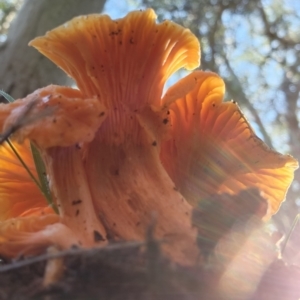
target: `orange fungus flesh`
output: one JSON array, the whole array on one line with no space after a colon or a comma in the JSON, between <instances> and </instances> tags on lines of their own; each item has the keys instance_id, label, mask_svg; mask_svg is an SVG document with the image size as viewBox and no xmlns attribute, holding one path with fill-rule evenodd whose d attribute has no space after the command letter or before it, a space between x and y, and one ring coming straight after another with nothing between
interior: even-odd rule
<instances>
[{"instance_id":1,"label":"orange fungus flesh","mask_svg":"<svg viewBox=\"0 0 300 300\"><path fill-rule=\"evenodd\" d=\"M15 218L23 215L42 214L49 212L53 213L52 209L47 207L47 203L44 198L41 192L31 178L7 142L5 142L0 147L0 208L0 221L4 221L11 218ZM13 147L17 152L22 154L22 158L26 163L28 167L35 177L37 176L28 140L27 140L22 144L13 143Z\"/></svg>"},{"instance_id":2,"label":"orange fungus flesh","mask_svg":"<svg viewBox=\"0 0 300 300\"><path fill-rule=\"evenodd\" d=\"M293 179L294 170L298 167L297 161L289 155L282 155L271 149L258 138L235 102L222 102L225 90L224 81L214 73L196 71L174 85L164 96L163 103L169 107L171 118L171 138L162 145L161 157L165 167L183 195L192 202L196 203L202 198L206 198L215 193L224 193L235 194L244 189L253 187L258 188L269 202L269 207L268 217L277 212L281 203L285 197L287 190ZM187 90L182 93L183 87Z\"/></svg>"},{"instance_id":3,"label":"orange fungus flesh","mask_svg":"<svg viewBox=\"0 0 300 300\"><path fill-rule=\"evenodd\" d=\"M19 142L30 140L38 147L45 162L50 188L55 202L59 210L59 216L52 214L44 216L34 214L40 203L14 190L10 195L4 192L8 184L3 173L0 190L0 201L6 202L0 227L0 255L13 256L19 253L36 253L43 250L52 243L62 248L75 244L85 247L106 244L108 236L116 240L144 240L146 231L156 215L155 238L167 241L161 245L166 253L177 262L188 264L195 262L199 254L196 242L196 231L191 222L192 209L203 197L224 192L235 194L247 187L259 188L270 204L268 215L275 213L283 200L297 164L294 159L271 150L254 135L253 131L235 103L223 102L224 83L216 74L198 71L191 74L169 89L163 99L162 93L165 82L179 68L195 69L199 64L200 48L197 38L188 30L167 20L158 25L153 10L131 12L124 19L112 20L106 15L79 16L29 43L54 62L76 81L79 90L56 86L49 86L38 90L30 95L11 104L0 105L0 129L4 132L19 120L26 106L34 100L34 106L26 116L29 120L12 136ZM11 217L17 217L20 226L12 225ZM14 203L22 203L22 208L15 213ZM17 185L11 187L22 188L21 176ZM9 159L5 156L0 156L1 162ZM25 161L30 161L31 157L27 155ZM26 215L26 211L30 211L33 215Z\"/></svg>"}]
</instances>

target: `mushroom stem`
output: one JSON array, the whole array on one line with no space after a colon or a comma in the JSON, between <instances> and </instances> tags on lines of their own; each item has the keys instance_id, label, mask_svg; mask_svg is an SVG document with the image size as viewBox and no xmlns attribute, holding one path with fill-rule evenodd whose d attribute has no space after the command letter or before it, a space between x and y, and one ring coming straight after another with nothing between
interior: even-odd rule
<instances>
[{"instance_id":1,"label":"mushroom stem","mask_svg":"<svg viewBox=\"0 0 300 300\"><path fill-rule=\"evenodd\" d=\"M62 223L71 228L73 232L75 232L79 240L79 245L86 246L91 246L99 242L104 242L106 239L106 232L98 217L96 215L94 205L93 205L85 172L83 168L82 156L80 148L75 146L69 147L54 147L46 150L45 155L45 159L47 162L48 172L50 180L50 187L56 199Z\"/></svg>"},{"instance_id":2,"label":"mushroom stem","mask_svg":"<svg viewBox=\"0 0 300 300\"><path fill-rule=\"evenodd\" d=\"M138 145L130 140L118 145L106 143L101 140L101 129L89 146L86 158L85 168L96 210L106 227L114 237L127 240L144 240L146 231L153 219L153 213L158 217L155 230L155 238L165 241L162 245L166 253L176 261L185 264L195 263L198 253L198 249L196 245L196 233L191 223L191 216L192 208L178 191L161 164L159 157L158 145L150 141L144 131L140 132L141 139Z\"/></svg>"}]
</instances>

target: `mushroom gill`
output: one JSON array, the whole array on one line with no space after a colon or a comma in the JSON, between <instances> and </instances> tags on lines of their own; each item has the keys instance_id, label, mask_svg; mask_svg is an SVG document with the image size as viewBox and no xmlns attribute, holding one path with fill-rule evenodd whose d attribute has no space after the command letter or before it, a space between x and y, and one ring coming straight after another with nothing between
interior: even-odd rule
<instances>
[{"instance_id":1,"label":"mushroom gill","mask_svg":"<svg viewBox=\"0 0 300 300\"><path fill-rule=\"evenodd\" d=\"M238 194L241 190L254 187L259 189L268 201L270 207L265 218L271 217L279 208L293 179L294 170L298 168L298 162L289 155L283 155L269 148L263 141L258 138L237 105L235 101L223 102L223 98L225 91L225 85L223 81L218 75L209 72L195 71L178 82L168 90L162 101L170 110L171 128L171 138L162 145L161 156L162 161L170 176L184 197L195 205L199 200L215 194L227 193L232 194Z\"/></svg>"}]
</instances>

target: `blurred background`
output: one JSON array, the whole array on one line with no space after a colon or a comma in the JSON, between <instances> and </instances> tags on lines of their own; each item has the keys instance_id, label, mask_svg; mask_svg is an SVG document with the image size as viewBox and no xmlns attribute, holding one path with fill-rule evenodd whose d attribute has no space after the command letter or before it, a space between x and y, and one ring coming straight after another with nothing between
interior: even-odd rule
<instances>
[{"instance_id":1,"label":"blurred background","mask_svg":"<svg viewBox=\"0 0 300 300\"><path fill-rule=\"evenodd\" d=\"M15 98L23 97L40 87L50 84L71 84L70 80L58 68L27 45L30 40L77 15L100 12L109 14L113 18L121 18L130 10L153 7L158 15L158 20L169 19L190 29L200 39L202 50L201 69L214 71L224 78L227 90L226 100L235 99L260 138L277 151L290 154L300 160L300 132L299 128L300 84L300 1L290 0L191 0L187 1L177 0L106 0L63 0L0 0L0 88ZM296 171L295 180L278 214L271 221L281 232L288 234L300 207L300 172ZM300 224L292 232L292 245L300 247ZM187 71L182 71L172 77L170 83L184 75Z\"/></svg>"}]
</instances>

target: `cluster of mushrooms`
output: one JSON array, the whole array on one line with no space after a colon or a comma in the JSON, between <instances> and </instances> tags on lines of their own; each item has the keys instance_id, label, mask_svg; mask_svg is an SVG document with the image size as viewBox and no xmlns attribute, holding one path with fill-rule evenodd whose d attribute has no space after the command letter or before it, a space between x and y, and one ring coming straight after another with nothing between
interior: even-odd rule
<instances>
[{"instance_id":1,"label":"cluster of mushrooms","mask_svg":"<svg viewBox=\"0 0 300 300\"><path fill-rule=\"evenodd\" d=\"M124 19L113 20L105 15L94 15L80 16L34 40L29 43L47 57L74 79L78 88L51 85L35 91L26 97L7 104L0 104L0 133L12 132L8 140L0 145L0 256L11 258L21 255L35 255L54 245L61 249L66 249L75 245L79 247L101 247L112 241L144 240L146 231L155 217L155 238L165 241L162 245L164 253L176 262L183 264L193 264L202 253L197 244L197 229L192 221L193 210L204 200L216 194L237 195L246 188L257 188L268 205L262 219L267 220L278 210L292 181L297 162L290 155L282 155L270 149L257 137L235 101L223 102L225 89L223 80L215 73L199 70L193 71L163 93L164 85L173 73L182 68L193 70L200 65L200 47L197 38L188 30L170 21L157 24L154 10L130 12ZM33 175L37 174L31 151L33 145L38 150L45 165L48 185L57 213L45 200L43 195L15 154L9 143L13 145Z\"/></svg>"}]
</instances>

